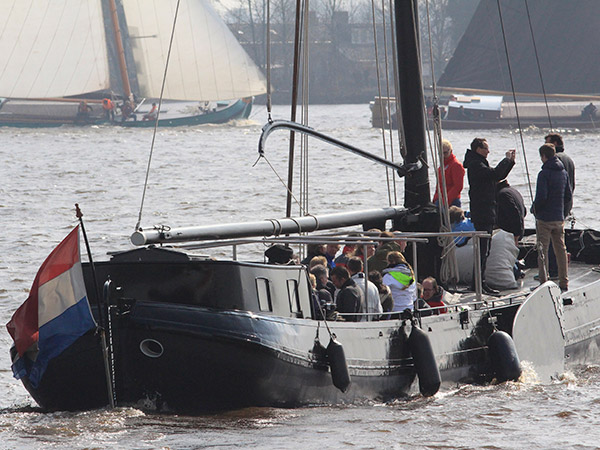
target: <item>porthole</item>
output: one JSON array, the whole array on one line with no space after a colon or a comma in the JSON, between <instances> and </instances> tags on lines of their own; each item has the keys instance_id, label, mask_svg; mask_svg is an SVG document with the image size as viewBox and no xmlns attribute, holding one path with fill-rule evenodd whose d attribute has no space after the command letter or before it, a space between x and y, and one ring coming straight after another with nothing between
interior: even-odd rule
<instances>
[{"instance_id":1,"label":"porthole","mask_svg":"<svg viewBox=\"0 0 600 450\"><path fill-rule=\"evenodd\" d=\"M163 355L164 349L161 343L153 339L144 339L140 344L140 351L146 356L153 358L158 358Z\"/></svg>"}]
</instances>

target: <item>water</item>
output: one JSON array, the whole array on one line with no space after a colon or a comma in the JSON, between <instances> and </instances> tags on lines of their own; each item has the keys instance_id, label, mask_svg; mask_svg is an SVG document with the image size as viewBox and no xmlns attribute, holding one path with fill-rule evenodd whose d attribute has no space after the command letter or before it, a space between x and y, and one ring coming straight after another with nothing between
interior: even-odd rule
<instances>
[{"instance_id":1,"label":"water","mask_svg":"<svg viewBox=\"0 0 600 450\"><path fill-rule=\"evenodd\" d=\"M541 385L535 381L535 373L527 371L523 381L493 386L447 386L432 399L417 397L388 404L370 403L338 407L309 407L294 409L252 408L220 414L191 417L152 414L131 408L73 413L41 413L20 383L12 377L8 352L12 340L3 326L0 335L0 449L126 449L267 448L488 448L574 448L581 449L600 448L600 366L573 368L552 385ZM0 129L0 218L5 230L0 237L0 323L4 325L27 294L40 263L76 223L73 204L80 204L95 257L102 260L108 251L131 249L128 238L137 223L152 131L100 127L28 130ZM262 109L249 120L228 125L164 130L157 135L142 217L142 226L164 224L181 226L284 217L285 190L274 171L283 179L287 179L287 132L276 132L268 140L266 155L274 170L263 160L256 165L258 137L266 116ZM314 141L309 162L310 197L309 211L319 213L386 206L388 200L385 169L347 153ZM578 168L574 210L579 226L600 228L595 202L598 196L595 167L598 132L564 132L566 148ZM370 128L368 107L364 105L314 106L310 112L313 127L367 150L381 154L381 132ZM517 164L509 178L530 204L524 160L518 135L505 131L447 131L443 136L451 141L460 160L473 136L487 137L491 147L490 162L496 163L508 148L517 148ZM533 184L541 163L537 151L545 136L542 130L527 130L524 141ZM277 107L273 118L285 118L289 108ZM463 204L468 204L467 189L463 190Z\"/></svg>"}]
</instances>

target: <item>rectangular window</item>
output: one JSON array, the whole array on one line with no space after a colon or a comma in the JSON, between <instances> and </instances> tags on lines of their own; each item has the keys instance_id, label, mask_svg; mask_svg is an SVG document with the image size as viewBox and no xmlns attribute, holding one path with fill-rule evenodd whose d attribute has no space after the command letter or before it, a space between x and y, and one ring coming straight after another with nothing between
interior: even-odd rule
<instances>
[{"instance_id":1,"label":"rectangular window","mask_svg":"<svg viewBox=\"0 0 600 450\"><path fill-rule=\"evenodd\" d=\"M273 311L270 291L269 280L265 278L257 278L256 280L257 294L259 306L260 311Z\"/></svg>"},{"instance_id":2,"label":"rectangular window","mask_svg":"<svg viewBox=\"0 0 600 450\"><path fill-rule=\"evenodd\" d=\"M298 285L297 280L293 279L288 279L287 282L288 293L288 297L290 308L291 313L297 313L301 311L299 300L298 289Z\"/></svg>"}]
</instances>

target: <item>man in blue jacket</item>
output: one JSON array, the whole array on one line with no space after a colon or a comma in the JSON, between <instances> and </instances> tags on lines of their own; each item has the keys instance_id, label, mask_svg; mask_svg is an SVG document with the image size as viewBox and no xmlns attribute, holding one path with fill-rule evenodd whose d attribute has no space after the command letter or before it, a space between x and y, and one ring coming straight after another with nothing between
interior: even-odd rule
<instances>
[{"instance_id":1,"label":"man in blue jacket","mask_svg":"<svg viewBox=\"0 0 600 450\"><path fill-rule=\"evenodd\" d=\"M554 144L545 144L538 149L543 163L542 169L538 174L535 199L532 207L532 211L536 218L536 229L538 256L539 279L541 283L547 282L548 261L548 248L551 239L556 256L558 268L559 284L561 291L566 291L568 287L568 278L567 255L564 238L565 203L571 202L572 194L567 173L561 161L557 158Z\"/></svg>"}]
</instances>

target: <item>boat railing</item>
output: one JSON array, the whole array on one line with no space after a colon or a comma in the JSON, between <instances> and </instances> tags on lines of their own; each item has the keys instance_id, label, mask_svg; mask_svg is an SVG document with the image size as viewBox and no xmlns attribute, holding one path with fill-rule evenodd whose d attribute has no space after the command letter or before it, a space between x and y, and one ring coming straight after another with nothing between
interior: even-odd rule
<instances>
[{"instance_id":1,"label":"boat railing","mask_svg":"<svg viewBox=\"0 0 600 450\"><path fill-rule=\"evenodd\" d=\"M378 232L363 232L359 231L351 232L346 231L329 233L284 237L286 236L273 237L228 239L184 244L176 247L188 250L197 250L224 247L232 247L232 260L238 260L238 247L242 245L255 244L261 244L268 246L276 244L293 245L324 244L354 245L362 246L363 254L367 254L369 246L376 246L384 242L391 242L401 240L411 244L414 277L418 280L418 260L417 243L428 243L431 238L471 238L473 243L474 280L476 299L474 304L483 304L481 287L482 277L480 259L480 239L491 236L484 231L436 232L393 232L394 237L381 237ZM369 274L368 259L364 259L364 273ZM365 285L368 278L365 276Z\"/></svg>"}]
</instances>

